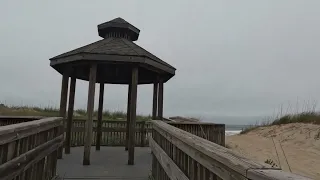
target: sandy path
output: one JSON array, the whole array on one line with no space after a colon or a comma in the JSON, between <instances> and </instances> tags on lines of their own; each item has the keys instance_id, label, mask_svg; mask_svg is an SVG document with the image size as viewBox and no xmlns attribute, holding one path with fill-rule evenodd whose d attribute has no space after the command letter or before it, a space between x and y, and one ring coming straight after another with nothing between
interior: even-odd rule
<instances>
[{"instance_id":1,"label":"sandy path","mask_svg":"<svg viewBox=\"0 0 320 180\"><path fill-rule=\"evenodd\" d=\"M273 126L264 128L260 128L245 135L236 135L227 137L226 140L228 146L235 151L247 157L263 163L268 159L273 160L279 168L279 162L275 146L277 147L279 157L283 170L290 171L286 163L286 158L293 173L299 174L320 180L320 138L318 138L320 131L320 126L308 124L292 124L280 126ZM286 154L282 154L281 145L285 153ZM273 137L276 143L273 143L272 139Z\"/></svg>"}]
</instances>

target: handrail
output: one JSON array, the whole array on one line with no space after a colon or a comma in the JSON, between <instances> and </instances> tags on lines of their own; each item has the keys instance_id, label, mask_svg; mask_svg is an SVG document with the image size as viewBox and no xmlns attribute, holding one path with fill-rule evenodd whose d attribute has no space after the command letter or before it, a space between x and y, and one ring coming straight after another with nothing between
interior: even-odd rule
<instances>
[{"instance_id":1,"label":"handrail","mask_svg":"<svg viewBox=\"0 0 320 180\"><path fill-rule=\"evenodd\" d=\"M203 122L166 122L169 124L175 127L183 130L200 137L220 145L223 146L225 146L225 125L223 124L219 124Z\"/></svg>"},{"instance_id":2,"label":"handrail","mask_svg":"<svg viewBox=\"0 0 320 180\"><path fill-rule=\"evenodd\" d=\"M58 131L63 125L61 117L52 117L51 118L47 118L9 125L4 126L0 126L0 154L3 154L0 157L0 180L5 179L7 180L16 178L21 179L34 179L49 180L56 176L57 150L63 143L63 135Z\"/></svg>"},{"instance_id":3,"label":"handrail","mask_svg":"<svg viewBox=\"0 0 320 180\"><path fill-rule=\"evenodd\" d=\"M251 179L279 180L288 179L294 180L301 179L310 179L305 177L282 171L278 168L271 167L270 165L258 163L241 156L226 148L187 132L161 121L153 121L153 137L150 137L149 143L153 153L153 177L157 180L159 176L171 179L186 179L185 176L191 179L208 179L212 178L229 179ZM168 167L172 168L169 171ZM167 159L170 158L172 162Z\"/></svg>"}]
</instances>

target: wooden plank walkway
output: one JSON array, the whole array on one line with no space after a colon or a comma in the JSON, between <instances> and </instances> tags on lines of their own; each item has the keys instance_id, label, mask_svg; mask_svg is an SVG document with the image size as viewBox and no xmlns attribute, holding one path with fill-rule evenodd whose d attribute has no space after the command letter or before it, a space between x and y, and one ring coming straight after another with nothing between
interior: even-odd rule
<instances>
[{"instance_id":1,"label":"wooden plank walkway","mask_svg":"<svg viewBox=\"0 0 320 180\"><path fill-rule=\"evenodd\" d=\"M108 180L112 179L117 180L125 179L142 180L148 180L148 178L151 173L151 159L152 157L150 148L146 147L142 148L135 148L135 165L131 166L127 165L128 157L128 152L124 150L124 147L101 147L101 151L96 151L94 146L91 150L91 165L87 166L82 166L83 156L83 147L75 147L71 149L71 154L67 155L63 154L63 159L58 160L57 171L60 179L70 179L77 180L81 179L92 180L97 179L104 180Z\"/></svg>"}]
</instances>

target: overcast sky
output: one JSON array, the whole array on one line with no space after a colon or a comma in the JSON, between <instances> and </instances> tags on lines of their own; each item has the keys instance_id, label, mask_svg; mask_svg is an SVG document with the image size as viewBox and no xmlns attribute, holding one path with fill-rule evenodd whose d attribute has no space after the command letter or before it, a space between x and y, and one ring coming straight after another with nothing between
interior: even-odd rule
<instances>
[{"instance_id":1,"label":"overcast sky","mask_svg":"<svg viewBox=\"0 0 320 180\"><path fill-rule=\"evenodd\" d=\"M49 66L49 58L101 39L98 35L97 25L117 17L121 17L141 30L138 44L165 61L177 68L176 76L164 85L164 116L178 115L210 117L221 116L232 116L239 117L272 115L282 103L287 107L290 103L292 112L298 100L301 109L305 101L319 101L320 94L320 0L274 0L262 1L252 0L230 1L220 0L196 1L192 0L158 1L139 0L117 1L58 0L54 1L32 0L22 1L0 0L0 102L16 105L37 105L58 107L60 98L61 75ZM105 85L105 109L126 111L127 86L113 85ZM152 102L152 85L143 85L138 87L138 100L137 111L141 114L150 114ZM86 108L88 87L88 83L83 81L77 81L75 108Z\"/></svg>"}]
</instances>

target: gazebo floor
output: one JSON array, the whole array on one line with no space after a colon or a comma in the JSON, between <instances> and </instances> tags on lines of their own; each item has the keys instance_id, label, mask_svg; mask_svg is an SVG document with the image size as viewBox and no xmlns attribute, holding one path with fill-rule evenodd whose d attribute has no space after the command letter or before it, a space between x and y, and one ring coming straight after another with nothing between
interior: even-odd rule
<instances>
[{"instance_id":1,"label":"gazebo floor","mask_svg":"<svg viewBox=\"0 0 320 180\"><path fill-rule=\"evenodd\" d=\"M75 147L71 149L71 154L68 155L64 154L62 159L58 160L57 171L60 179L75 179L73 180L82 179L90 180L99 179L103 180L106 179L111 180L109 179L119 180L124 179L143 180L147 180L151 172L151 152L149 148L143 148L135 147L135 164L131 166L127 165L128 152L124 150L124 147L101 147L101 151L96 151L94 146L91 150L91 165L87 166L82 166L83 154L83 147Z\"/></svg>"}]
</instances>

